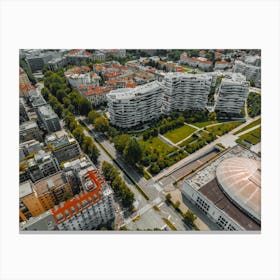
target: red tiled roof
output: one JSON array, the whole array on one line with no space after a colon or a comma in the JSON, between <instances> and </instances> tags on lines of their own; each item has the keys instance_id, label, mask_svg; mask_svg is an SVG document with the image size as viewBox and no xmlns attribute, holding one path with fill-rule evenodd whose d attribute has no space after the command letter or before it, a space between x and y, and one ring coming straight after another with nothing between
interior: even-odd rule
<instances>
[{"instance_id":1,"label":"red tiled roof","mask_svg":"<svg viewBox=\"0 0 280 280\"><path fill-rule=\"evenodd\" d=\"M75 214L80 212L86 207L90 205L96 204L98 201L102 200L102 194L100 193L102 189L102 181L98 178L97 173L99 173L95 170L92 170L87 173L87 176L92 182L95 186L94 190L83 193L81 193L73 198L67 201L56 209L55 208L51 209L56 224L59 224L65 220L63 219L68 219L74 215L72 211L73 208L75 210ZM58 221L56 216L60 214L64 217L62 219ZM87 205L83 206L83 201L87 201ZM68 211L69 215L67 217L64 211ZM78 208L78 204L80 204L80 209Z\"/></svg>"}]
</instances>

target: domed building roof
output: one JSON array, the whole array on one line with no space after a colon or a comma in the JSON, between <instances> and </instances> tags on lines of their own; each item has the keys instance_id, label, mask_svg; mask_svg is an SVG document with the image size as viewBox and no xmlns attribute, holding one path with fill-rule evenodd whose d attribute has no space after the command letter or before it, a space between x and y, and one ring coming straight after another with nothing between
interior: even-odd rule
<instances>
[{"instance_id":1,"label":"domed building roof","mask_svg":"<svg viewBox=\"0 0 280 280\"><path fill-rule=\"evenodd\" d=\"M252 159L237 157L233 157L224 160L219 164L216 170L216 176L220 187L229 198L242 209L254 217L259 221L261 220L261 165L259 161Z\"/></svg>"}]
</instances>

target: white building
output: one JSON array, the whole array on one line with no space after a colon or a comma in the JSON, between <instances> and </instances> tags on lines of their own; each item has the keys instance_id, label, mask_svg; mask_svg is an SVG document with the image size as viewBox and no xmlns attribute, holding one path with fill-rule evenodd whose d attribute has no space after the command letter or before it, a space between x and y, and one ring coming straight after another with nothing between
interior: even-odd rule
<instances>
[{"instance_id":1,"label":"white building","mask_svg":"<svg viewBox=\"0 0 280 280\"><path fill-rule=\"evenodd\" d=\"M254 153L237 145L190 176L184 181L182 193L189 200L205 215L212 221L217 224L220 229L230 231L235 230L242 231L246 230L257 231L261 229L261 169L260 158Z\"/></svg>"},{"instance_id":2,"label":"white building","mask_svg":"<svg viewBox=\"0 0 280 280\"><path fill-rule=\"evenodd\" d=\"M233 74L222 79L221 83L218 89L218 93L216 102L215 107L215 111L223 113L236 114L240 114L245 105L245 101L249 90L249 83L246 81L244 76L240 74Z\"/></svg>"},{"instance_id":3,"label":"white building","mask_svg":"<svg viewBox=\"0 0 280 280\"><path fill-rule=\"evenodd\" d=\"M97 170L92 170L87 172L87 173L83 179L83 187L86 190L68 201L64 202L52 209L52 213L58 230L91 230L95 229L99 226L104 225L114 220L115 216L113 193L111 189L100 175Z\"/></svg>"},{"instance_id":4,"label":"white building","mask_svg":"<svg viewBox=\"0 0 280 280\"><path fill-rule=\"evenodd\" d=\"M110 115L110 122L114 125L125 128L133 127L139 124L144 123L151 120L159 117L161 113L162 95L163 90L161 85L156 81L134 88L125 88L114 90L107 94L108 107L108 111Z\"/></svg>"},{"instance_id":5,"label":"white building","mask_svg":"<svg viewBox=\"0 0 280 280\"><path fill-rule=\"evenodd\" d=\"M171 111L178 110L183 111L189 109L202 109L206 108L208 97L210 90L212 82L212 76L205 74L198 74L176 73L167 73L164 78L162 84L164 86L165 90L163 94L163 100L162 109L163 113L170 113Z\"/></svg>"},{"instance_id":6,"label":"white building","mask_svg":"<svg viewBox=\"0 0 280 280\"><path fill-rule=\"evenodd\" d=\"M235 63L233 67L233 72L240 73L244 75L246 77L247 81L253 81L255 82L255 86L260 87L261 85L261 67L252 65L250 64L246 64L241 61L235 61ZM249 62L251 63L250 59ZM247 60L248 62L248 59Z\"/></svg>"}]
</instances>

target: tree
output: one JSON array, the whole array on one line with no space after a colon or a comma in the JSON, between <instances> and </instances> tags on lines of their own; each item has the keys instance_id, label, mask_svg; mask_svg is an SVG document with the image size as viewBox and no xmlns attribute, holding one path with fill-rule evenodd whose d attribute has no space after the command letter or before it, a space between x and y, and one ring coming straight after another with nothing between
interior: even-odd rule
<instances>
[{"instance_id":1,"label":"tree","mask_svg":"<svg viewBox=\"0 0 280 280\"><path fill-rule=\"evenodd\" d=\"M209 113L208 117L209 119L209 120L213 121L211 120L216 120L217 116L216 112L212 111L214 112Z\"/></svg>"},{"instance_id":2,"label":"tree","mask_svg":"<svg viewBox=\"0 0 280 280\"><path fill-rule=\"evenodd\" d=\"M92 143L88 148L88 154L92 161L96 164L98 160L98 155L99 157L100 153L98 149L94 143Z\"/></svg>"},{"instance_id":3,"label":"tree","mask_svg":"<svg viewBox=\"0 0 280 280\"><path fill-rule=\"evenodd\" d=\"M184 222L193 226L194 224L194 222L196 219L197 218L192 211L188 210L183 216Z\"/></svg>"},{"instance_id":4,"label":"tree","mask_svg":"<svg viewBox=\"0 0 280 280\"><path fill-rule=\"evenodd\" d=\"M122 203L124 207L128 207L131 210L133 207L133 203L135 199L134 197L134 193L129 189L125 183L126 182L122 182L122 184L120 186L120 190L122 199Z\"/></svg>"},{"instance_id":5,"label":"tree","mask_svg":"<svg viewBox=\"0 0 280 280\"><path fill-rule=\"evenodd\" d=\"M115 192L118 193L120 192L120 190L122 183L123 182L121 177L119 175L113 180L112 185L112 187Z\"/></svg>"},{"instance_id":6,"label":"tree","mask_svg":"<svg viewBox=\"0 0 280 280\"><path fill-rule=\"evenodd\" d=\"M87 136L84 138L84 140L82 146L82 148L85 153L89 153L91 147L93 143L93 141L91 137Z\"/></svg>"},{"instance_id":7,"label":"tree","mask_svg":"<svg viewBox=\"0 0 280 280\"><path fill-rule=\"evenodd\" d=\"M127 134L123 134L115 136L113 140L116 150L121 154L122 154L126 146L130 139L130 136Z\"/></svg>"},{"instance_id":8,"label":"tree","mask_svg":"<svg viewBox=\"0 0 280 280\"><path fill-rule=\"evenodd\" d=\"M106 117L101 116L97 118L94 121L94 127L96 131L103 132L103 133L108 131L109 127L109 123L108 119L104 118Z\"/></svg>"},{"instance_id":9,"label":"tree","mask_svg":"<svg viewBox=\"0 0 280 280\"><path fill-rule=\"evenodd\" d=\"M141 146L137 140L133 138L134 139L130 139L123 152L124 157L129 163L133 165L140 161L141 160L143 155L143 151Z\"/></svg>"},{"instance_id":10,"label":"tree","mask_svg":"<svg viewBox=\"0 0 280 280\"><path fill-rule=\"evenodd\" d=\"M90 111L92 110L92 106L90 102L84 97L81 97L78 103L79 114L80 113L82 115L87 116Z\"/></svg>"},{"instance_id":11,"label":"tree","mask_svg":"<svg viewBox=\"0 0 280 280\"><path fill-rule=\"evenodd\" d=\"M177 200L174 205L175 209L179 209L180 205L181 204L179 200Z\"/></svg>"},{"instance_id":12,"label":"tree","mask_svg":"<svg viewBox=\"0 0 280 280\"><path fill-rule=\"evenodd\" d=\"M119 172L114 167L114 166L106 161L105 160L102 164L102 171L104 175L105 179L112 182L118 175L119 177Z\"/></svg>"},{"instance_id":13,"label":"tree","mask_svg":"<svg viewBox=\"0 0 280 280\"><path fill-rule=\"evenodd\" d=\"M166 199L169 203L171 200L171 195L172 194L168 193L165 198L166 198Z\"/></svg>"},{"instance_id":14,"label":"tree","mask_svg":"<svg viewBox=\"0 0 280 280\"><path fill-rule=\"evenodd\" d=\"M97 111L93 110L92 110L88 113L87 120L89 123L93 123L96 118L100 117L100 115Z\"/></svg>"},{"instance_id":15,"label":"tree","mask_svg":"<svg viewBox=\"0 0 280 280\"><path fill-rule=\"evenodd\" d=\"M85 136L83 130L84 129L80 126L77 126L73 131L73 135L81 145L84 140Z\"/></svg>"}]
</instances>

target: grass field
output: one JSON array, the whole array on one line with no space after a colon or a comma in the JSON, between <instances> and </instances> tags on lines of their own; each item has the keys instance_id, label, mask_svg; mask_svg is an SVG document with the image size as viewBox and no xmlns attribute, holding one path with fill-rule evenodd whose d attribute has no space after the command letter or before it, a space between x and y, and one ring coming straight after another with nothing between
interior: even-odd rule
<instances>
[{"instance_id":1,"label":"grass field","mask_svg":"<svg viewBox=\"0 0 280 280\"><path fill-rule=\"evenodd\" d=\"M148 141L139 140L140 144L144 146L145 150L146 150L152 153L153 151L157 151L158 154L163 156L168 154L177 149L175 147L171 147L167 144L157 137L154 137L147 140Z\"/></svg>"},{"instance_id":2,"label":"grass field","mask_svg":"<svg viewBox=\"0 0 280 280\"><path fill-rule=\"evenodd\" d=\"M196 129L190 126L186 125L183 126L178 128L174 130L168 132L163 135L175 144L178 142L182 140L192 134Z\"/></svg>"},{"instance_id":3,"label":"grass field","mask_svg":"<svg viewBox=\"0 0 280 280\"><path fill-rule=\"evenodd\" d=\"M253 127L258 125L261 124L261 118L260 118L256 120L251 123L243 128L234 133L234 135L238 134L251 128L253 128Z\"/></svg>"},{"instance_id":4,"label":"grass field","mask_svg":"<svg viewBox=\"0 0 280 280\"><path fill-rule=\"evenodd\" d=\"M208 121L202 122L193 123L193 125L198 127L201 128L205 127L212 124L218 123L218 121L216 120L212 121Z\"/></svg>"},{"instance_id":5,"label":"grass field","mask_svg":"<svg viewBox=\"0 0 280 280\"><path fill-rule=\"evenodd\" d=\"M251 145L249 144L254 145L260 142L261 140L261 127L260 127L256 129L255 129L248 133L244 134L237 139L236 142L247 147L248 147Z\"/></svg>"},{"instance_id":6,"label":"grass field","mask_svg":"<svg viewBox=\"0 0 280 280\"><path fill-rule=\"evenodd\" d=\"M208 131L214 133L216 135L221 136L227 133L238 126L242 124L242 122L232 122L228 123L224 123L218 124L217 125L206 128L207 130Z\"/></svg>"}]
</instances>

